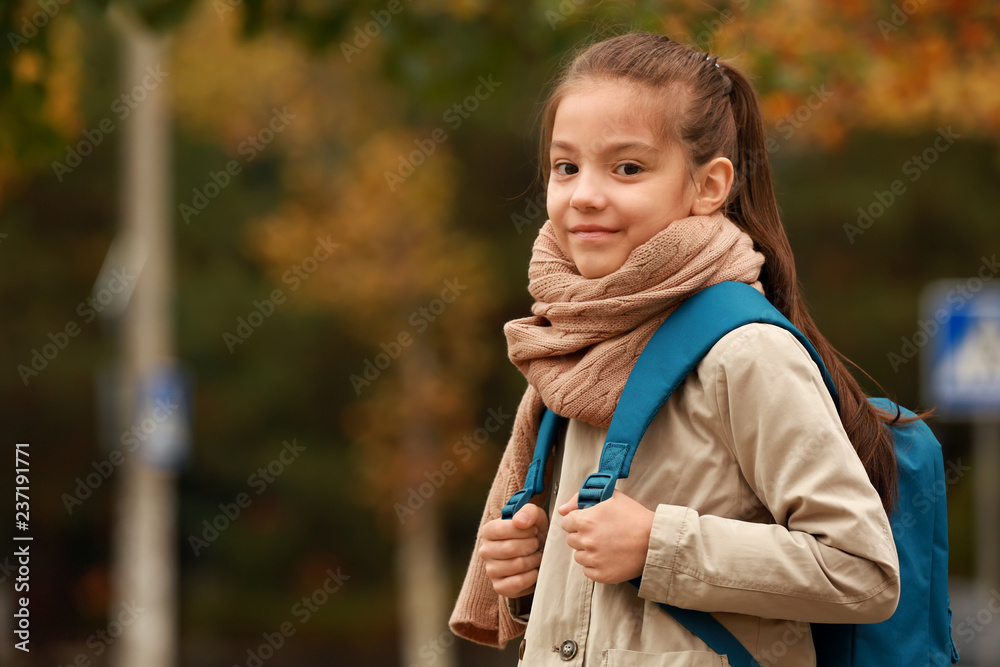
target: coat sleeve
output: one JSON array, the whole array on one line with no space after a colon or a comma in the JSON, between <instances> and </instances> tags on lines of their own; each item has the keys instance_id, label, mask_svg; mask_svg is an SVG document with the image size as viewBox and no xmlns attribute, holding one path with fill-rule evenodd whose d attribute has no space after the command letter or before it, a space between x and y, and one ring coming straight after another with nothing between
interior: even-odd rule
<instances>
[{"instance_id":1,"label":"coat sleeve","mask_svg":"<svg viewBox=\"0 0 1000 667\"><path fill-rule=\"evenodd\" d=\"M701 514L688 507L661 505L657 508L640 591L642 597L684 608L814 622L878 622L891 616L899 597L898 561L889 523L882 504L844 430L816 366L803 347L787 331L770 325L749 325L732 332L720 342L698 370L711 378L713 374L722 439L732 452L749 487L775 520L769 524Z\"/></svg>"}]
</instances>

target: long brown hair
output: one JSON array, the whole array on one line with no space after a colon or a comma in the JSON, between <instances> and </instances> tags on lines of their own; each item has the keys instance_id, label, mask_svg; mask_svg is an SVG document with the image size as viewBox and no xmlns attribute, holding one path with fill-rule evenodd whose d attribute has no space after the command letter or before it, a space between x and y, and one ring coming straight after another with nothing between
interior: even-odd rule
<instances>
[{"instance_id":1,"label":"long brown hair","mask_svg":"<svg viewBox=\"0 0 1000 667\"><path fill-rule=\"evenodd\" d=\"M750 236L765 259L760 279L769 300L813 343L831 375L839 393L839 412L842 423L888 513L894 506L898 487L893 438L887 426L900 421L899 413L888 414L873 407L841 356L819 331L800 294L792 250L779 215L757 95L748 79L736 67L656 34L632 33L595 43L576 56L558 78L543 108L539 150L542 179L547 183L550 142L556 109L563 98L581 86L604 82L630 82L653 104L645 106L656 110L656 126L662 136L677 142L686 150L690 168L699 167L718 155L732 160L736 177L722 212Z\"/></svg>"}]
</instances>

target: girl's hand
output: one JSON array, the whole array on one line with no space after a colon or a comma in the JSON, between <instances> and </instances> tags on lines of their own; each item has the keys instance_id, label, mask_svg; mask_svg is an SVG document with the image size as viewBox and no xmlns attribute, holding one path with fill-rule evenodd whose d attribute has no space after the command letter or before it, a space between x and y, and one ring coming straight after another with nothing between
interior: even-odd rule
<instances>
[{"instance_id":1,"label":"girl's hand","mask_svg":"<svg viewBox=\"0 0 1000 667\"><path fill-rule=\"evenodd\" d=\"M518 598L533 592L538 576L538 570L549 522L545 511L535 504L528 504L516 513L511 520L496 519L485 524L480 532L481 542L479 553L485 564L486 571L497 593L508 598Z\"/></svg>"},{"instance_id":2,"label":"girl's hand","mask_svg":"<svg viewBox=\"0 0 1000 667\"><path fill-rule=\"evenodd\" d=\"M592 507L582 510L578 508L578 494L557 510L563 516L562 527L567 533L566 544L575 550L574 558L584 569L585 576L598 583L617 584L641 576L645 563L655 513L616 489L611 498Z\"/></svg>"}]
</instances>

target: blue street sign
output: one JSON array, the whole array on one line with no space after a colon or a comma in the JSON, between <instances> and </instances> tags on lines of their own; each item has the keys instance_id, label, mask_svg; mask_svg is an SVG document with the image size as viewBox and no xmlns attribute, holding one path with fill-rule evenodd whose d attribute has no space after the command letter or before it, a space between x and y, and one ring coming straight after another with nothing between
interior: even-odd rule
<instances>
[{"instance_id":1,"label":"blue street sign","mask_svg":"<svg viewBox=\"0 0 1000 667\"><path fill-rule=\"evenodd\" d=\"M997 419L1000 414L1000 285L989 282L995 276L991 274L984 277L974 277L962 280L937 281L925 288L922 298L922 316L911 342L923 350L922 363L924 396L929 407L936 407L943 416L959 418L982 418Z\"/></svg>"},{"instance_id":2,"label":"blue street sign","mask_svg":"<svg viewBox=\"0 0 1000 667\"><path fill-rule=\"evenodd\" d=\"M190 381L185 372L177 366L164 366L151 373L139 383L136 407L131 434L137 439L138 452L147 463L161 469L177 469L186 459L190 449Z\"/></svg>"}]
</instances>

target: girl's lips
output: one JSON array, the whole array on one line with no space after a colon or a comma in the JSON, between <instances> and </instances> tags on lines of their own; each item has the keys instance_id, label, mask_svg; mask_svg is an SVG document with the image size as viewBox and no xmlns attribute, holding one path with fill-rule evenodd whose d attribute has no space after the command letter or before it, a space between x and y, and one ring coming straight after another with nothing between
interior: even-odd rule
<instances>
[{"instance_id":1,"label":"girl's lips","mask_svg":"<svg viewBox=\"0 0 1000 667\"><path fill-rule=\"evenodd\" d=\"M595 241L605 239L613 235L616 231L601 229L584 229L569 232L576 238L585 241Z\"/></svg>"}]
</instances>

